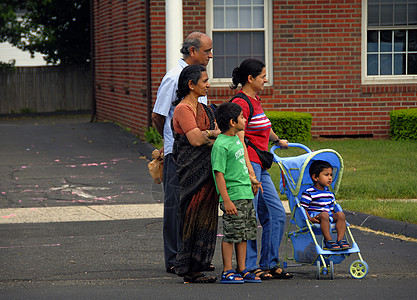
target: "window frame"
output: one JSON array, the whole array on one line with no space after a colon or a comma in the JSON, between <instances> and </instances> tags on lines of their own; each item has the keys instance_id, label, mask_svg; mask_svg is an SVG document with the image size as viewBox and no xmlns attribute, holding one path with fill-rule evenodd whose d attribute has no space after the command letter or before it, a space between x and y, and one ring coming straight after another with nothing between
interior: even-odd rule
<instances>
[{"instance_id":1,"label":"window frame","mask_svg":"<svg viewBox=\"0 0 417 300\"><path fill-rule=\"evenodd\" d=\"M273 78L273 44L272 23L273 9L272 0L264 0L264 29L263 29L265 39L264 44L266 73L269 82L264 85L266 86L272 86ZM214 29L214 9L213 0L208 0L210 1L206 1L206 31L209 36L213 38L213 32L217 31L222 32L252 32L256 31L259 32L263 30L253 30L252 28L245 28L234 30L218 30ZM207 66L207 70L211 86L217 86L221 87L226 86L228 87L231 83L231 76L228 78L213 78L213 63L211 60ZM213 52L215 52L216 45L213 45Z\"/></svg>"},{"instance_id":2,"label":"window frame","mask_svg":"<svg viewBox=\"0 0 417 300\"><path fill-rule=\"evenodd\" d=\"M374 30L378 31L383 30L413 30L417 29L417 26L406 26L408 25L400 26L368 26L368 0L362 0L362 22L361 27L362 31L361 36L361 63L361 72L362 84L403 84L416 83L417 78L417 74L409 75L367 75L367 56L368 52L367 45L367 36L368 30Z\"/></svg>"}]
</instances>

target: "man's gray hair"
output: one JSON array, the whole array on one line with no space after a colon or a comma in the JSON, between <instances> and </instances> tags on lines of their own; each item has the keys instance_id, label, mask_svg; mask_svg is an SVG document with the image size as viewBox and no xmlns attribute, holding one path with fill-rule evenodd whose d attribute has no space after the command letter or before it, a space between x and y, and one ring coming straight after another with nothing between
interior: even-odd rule
<instances>
[{"instance_id":1,"label":"man's gray hair","mask_svg":"<svg viewBox=\"0 0 417 300\"><path fill-rule=\"evenodd\" d=\"M191 47L195 47L196 51L200 51L199 50L201 43L201 37L206 34L199 32L192 32L192 33L188 35L186 39L184 41L180 50L180 51L183 55L184 59L185 58L191 55L190 54L189 50Z\"/></svg>"}]
</instances>

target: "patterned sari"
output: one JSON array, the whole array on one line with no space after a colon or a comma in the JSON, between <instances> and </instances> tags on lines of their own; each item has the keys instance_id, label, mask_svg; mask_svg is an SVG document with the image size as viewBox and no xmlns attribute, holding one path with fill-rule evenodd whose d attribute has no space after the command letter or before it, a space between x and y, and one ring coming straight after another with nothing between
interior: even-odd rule
<instances>
[{"instance_id":1,"label":"patterned sari","mask_svg":"<svg viewBox=\"0 0 417 300\"><path fill-rule=\"evenodd\" d=\"M211 166L211 147L207 146L202 146L196 147L191 145L186 136L174 132L174 139L173 156L177 166L177 172L181 189L180 194L180 215L182 222L182 244L177 256L175 266L175 271L179 276L183 276L193 272L200 272L208 269L210 265L215 251L218 217L218 196L216 192ZM214 116L212 111L203 104L205 116L197 115L196 123L199 128L205 123L206 115L210 121L210 127L201 130L209 129L211 130L215 129Z\"/></svg>"}]
</instances>

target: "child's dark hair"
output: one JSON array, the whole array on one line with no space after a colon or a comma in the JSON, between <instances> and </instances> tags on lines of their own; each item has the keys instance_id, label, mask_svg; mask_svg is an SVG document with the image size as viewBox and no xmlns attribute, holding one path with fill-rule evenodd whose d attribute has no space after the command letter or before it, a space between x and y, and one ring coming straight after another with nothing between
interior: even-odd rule
<instances>
[{"instance_id":1,"label":"child's dark hair","mask_svg":"<svg viewBox=\"0 0 417 300\"><path fill-rule=\"evenodd\" d=\"M243 86L245 85L248 80L248 76L251 75L255 78L256 77L260 74L265 66L265 65L262 61L255 59L250 58L243 61L242 62L239 67L234 68L232 74L232 82L233 82L230 86L231 89L236 89L239 84Z\"/></svg>"},{"instance_id":2,"label":"child's dark hair","mask_svg":"<svg viewBox=\"0 0 417 300\"><path fill-rule=\"evenodd\" d=\"M313 174L318 177L321 171L322 172L324 168L325 169L329 168L333 169L332 165L329 162L321 160L315 160L310 166L309 173L311 178Z\"/></svg>"},{"instance_id":3,"label":"child's dark hair","mask_svg":"<svg viewBox=\"0 0 417 300\"><path fill-rule=\"evenodd\" d=\"M220 106L216 108L215 113L216 121L218 126L222 133L227 131L230 127L230 120L232 120L237 123L238 122L238 118L242 110L241 106L235 103L231 102L225 102L220 105Z\"/></svg>"},{"instance_id":4,"label":"child's dark hair","mask_svg":"<svg viewBox=\"0 0 417 300\"><path fill-rule=\"evenodd\" d=\"M178 81L178 90L176 91L177 97L177 99L171 103L175 106L186 96L190 93L190 89L188 85L190 79L194 84L198 84L197 83L200 78L202 72L206 71L205 67L204 67L200 65L189 65L184 68L180 74Z\"/></svg>"}]
</instances>

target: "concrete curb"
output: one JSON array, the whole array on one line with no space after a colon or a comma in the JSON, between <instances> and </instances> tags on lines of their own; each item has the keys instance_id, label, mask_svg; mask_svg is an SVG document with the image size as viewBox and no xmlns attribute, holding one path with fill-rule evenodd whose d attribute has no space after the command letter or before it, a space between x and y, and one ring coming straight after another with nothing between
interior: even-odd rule
<instances>
[{"instance_id":1,"label":"concrete curb","mask_svg":"<svg viewBox=\"0 0 417 300\"><path fill-rule=\"evenodd\" d=\"M49 223L103 221L125 220L138 219L163 218L163 204L120 204L116 205L92 205L72 206L50 207L24 208L10 208L0 209L0 225L8 224L33 223Z\"/></svg>"},{"instance_id":2,"label":"concrete curb","mask_svg":"<svg viewBox=\"0 0 417 300\"><path fill-rule=\"evenodd\" d=\"M394 220L387 219L363 213L357 212L348 211L344 211L346 216L346 220L351 224L356 226L365 227L376 231L380 231L385 232L391 234L399 234L408 237L417 239L417 224L413 224Z\"/></svg>"}]
</instances>

